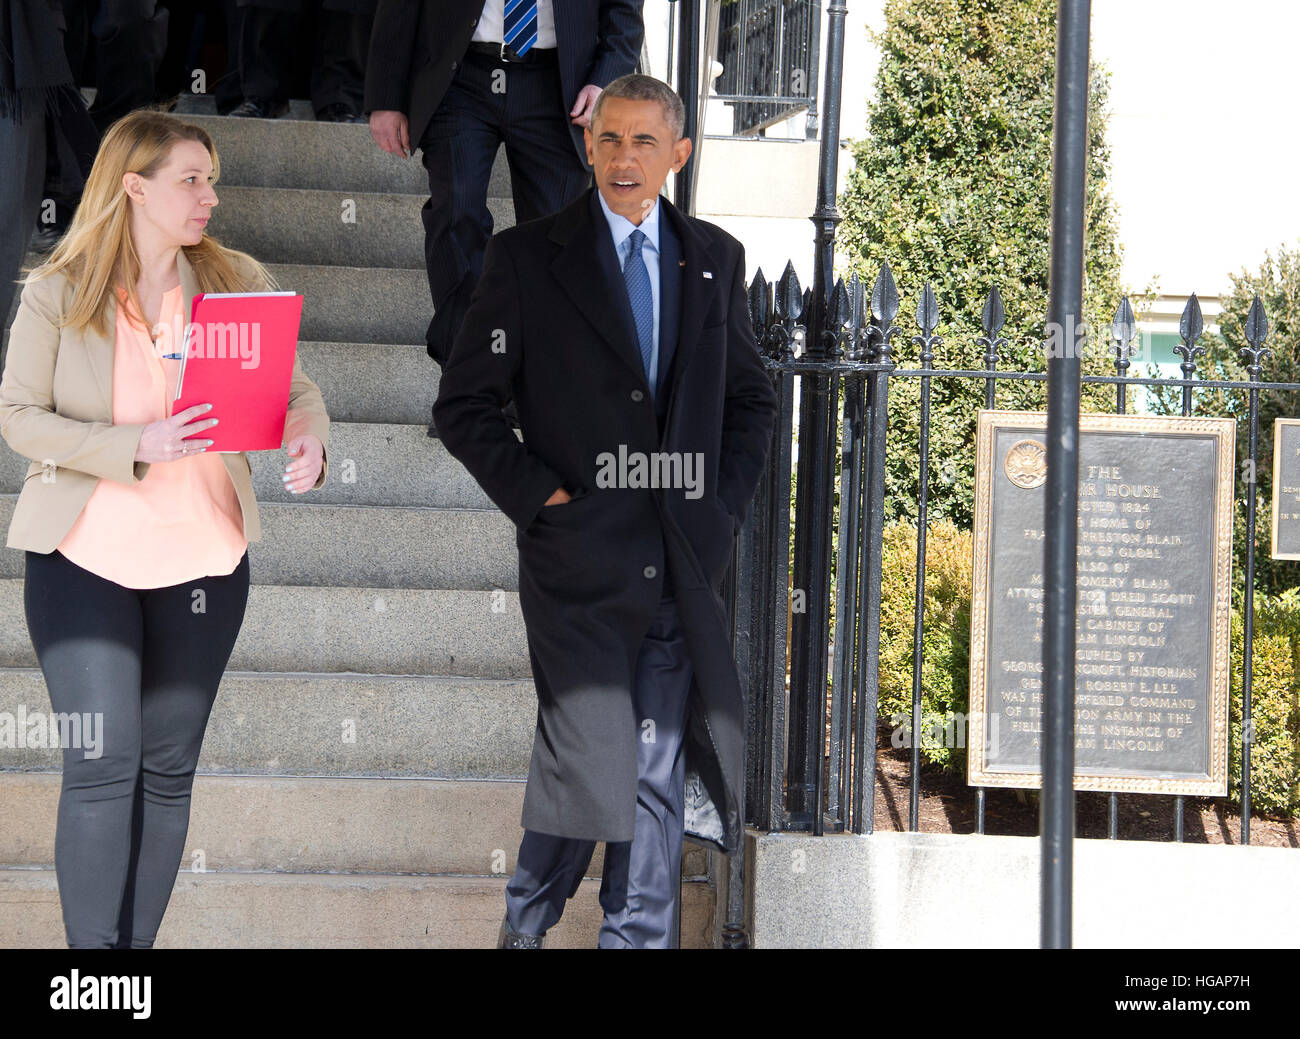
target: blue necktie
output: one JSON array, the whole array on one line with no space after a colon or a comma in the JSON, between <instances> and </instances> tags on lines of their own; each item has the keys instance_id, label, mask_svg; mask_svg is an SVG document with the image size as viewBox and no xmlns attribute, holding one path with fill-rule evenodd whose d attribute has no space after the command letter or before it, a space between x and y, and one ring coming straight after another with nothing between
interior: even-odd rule
<instances>
[{"instance_id":1,"label":"blue necktie","mask_svg":"<svg viewBox=\"0 0 1300 1039\"><path fill-rule=\"evenodd\" d=\"M537 0L506 0L504 7L504 42L512 46L517 55L523 56L536 41L538 28L537 21Z\"/></svg>"},{"instance_id":2,"label":"blue necktie","mask_svg":"<svg viewBox=\"0 0 1300 1039\"><path fill-rule=\"evenodd\" d=\"M630 305L635 321L641 355L652 395L654 391L654 380L651 376L653 341L653 298L650 280L642 254L641 248L646 236L640 229L634 229L628 238L630 251L622 269Z\"/></svg>"}]
</instances>

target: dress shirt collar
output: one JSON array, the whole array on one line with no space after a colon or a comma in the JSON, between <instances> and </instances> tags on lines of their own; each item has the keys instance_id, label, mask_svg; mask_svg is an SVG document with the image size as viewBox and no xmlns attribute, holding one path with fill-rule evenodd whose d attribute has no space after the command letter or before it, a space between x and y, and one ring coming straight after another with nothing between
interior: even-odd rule
<instances>
[{"instance_id":1,"label":"dress shirt collar","mask_svg":"<svg viewBox=\"0 0 1300 1039\"><path fill-rule=\"evenodd\" d=\"M624 242L634 229L640 229L646 236L648 244L654 247L655 251L659 251L659 215L658 196L639 225L633 223L625 217L611 210L598 187L596 194L606 218L613 238L616 255Z\"/></svg>"}]
</instances>

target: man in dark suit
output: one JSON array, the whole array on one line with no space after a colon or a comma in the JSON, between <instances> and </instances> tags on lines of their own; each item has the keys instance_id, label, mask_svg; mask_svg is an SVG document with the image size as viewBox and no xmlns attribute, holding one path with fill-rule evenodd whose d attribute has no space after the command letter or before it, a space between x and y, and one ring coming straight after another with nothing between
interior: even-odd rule
<instances>
[{"instance_id":1,"label":"man in dark suit","mask_svg":"<svg viewBox=\"0 0 1300 1039\"><path fill-rule=\"evenodd\" d=\"M643 37L642 0L427 0L421 3L380 0L373 27L366 80L365 107L376 143L391 154L408 157L417 141L429 178L430 196L423 209L427 269L434 312L426 334L428 354L444 367L482 266L483 252L494 226L486 201L492 166L500 143L504 142L509 164L516 222L525 222L561 209L587 188L591 179L582 135L602 86L635 69Z\"/></svg>"},{"instance_id":2,"label":"man in dark suit","mask_svg":"<svg viewBox=\"0 0 1300 1039\"><path fill-rule=\"evenodd\" d=\"M748 312L743 247L722 229L679 212L660 192L669 170L680 170L691 150L679 97L659 80L632 74L609 84L598 101L585 142L597 185L562 211L499 233L487 245L484 269L444 373L434 414L446 445L517 526L520 595L539 707L522 823L525 828L499 942L506 947L538 947L585 873L597 841L607 842L602 888L601 947L667 947L673 942L683 832L733 852L740 841L744 710L719 587L768 453L776 400L757 349ZM517 405L522 444L500 409L512 394Z\"/></svg>"}]
</instances>

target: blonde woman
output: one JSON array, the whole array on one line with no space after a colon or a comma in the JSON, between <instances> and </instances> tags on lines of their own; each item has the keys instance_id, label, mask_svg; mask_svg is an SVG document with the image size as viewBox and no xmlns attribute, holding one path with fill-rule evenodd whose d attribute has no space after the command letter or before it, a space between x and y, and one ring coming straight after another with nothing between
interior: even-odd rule
<instances>
[{"instance_id":1,"label":"blonde woman","mask_svg":"<svg viewBox=\"0 0 1300 1039\"><path fill-rule=\"evenodd\" d=\"M9 527L8 547L26 550L25 615L54 711L102 718L96 757L77 747L65 747L54 859L69 947L151 947L183 858L194 772L208 716L243 618L249 587L247 544L261 536L247 455L208 453L206 433L222 419L208 404L170 413L179 360L165 357L152 336L187 319L196 292L258 291L272 286L262 265L205 235L220 161L208 133L163 113L141 109L117 121L105 134L70 230L45 264L28 274L12 330L0 391L0 432L14 450L32 460ZM283 481L296 494L323 485L329 421L319 389L295 361L284 436L290 459Z\"/></svg>"}]
</instances>

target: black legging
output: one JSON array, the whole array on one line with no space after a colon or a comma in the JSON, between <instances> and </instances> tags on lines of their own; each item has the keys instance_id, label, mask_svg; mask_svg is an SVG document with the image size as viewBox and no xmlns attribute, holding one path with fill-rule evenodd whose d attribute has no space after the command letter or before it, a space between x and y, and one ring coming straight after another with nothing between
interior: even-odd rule
<instances>
[{"instance_id":1,"label":"black legging","mask_svg":"<svg viewBox=\"0 0 1300 1039\"><path fill-rule=\"evenodd\" d=\"M102 715L96 758L79 748L65 747L54 860L69 947L152 947L176 879L188 826L193 779L207 720L243 618L250 583L247 552L231 575L204 578L160 589L133 590L87 571L59 553L26 553L25 614L54 712Z\"/></svg>"}]
</instances>

